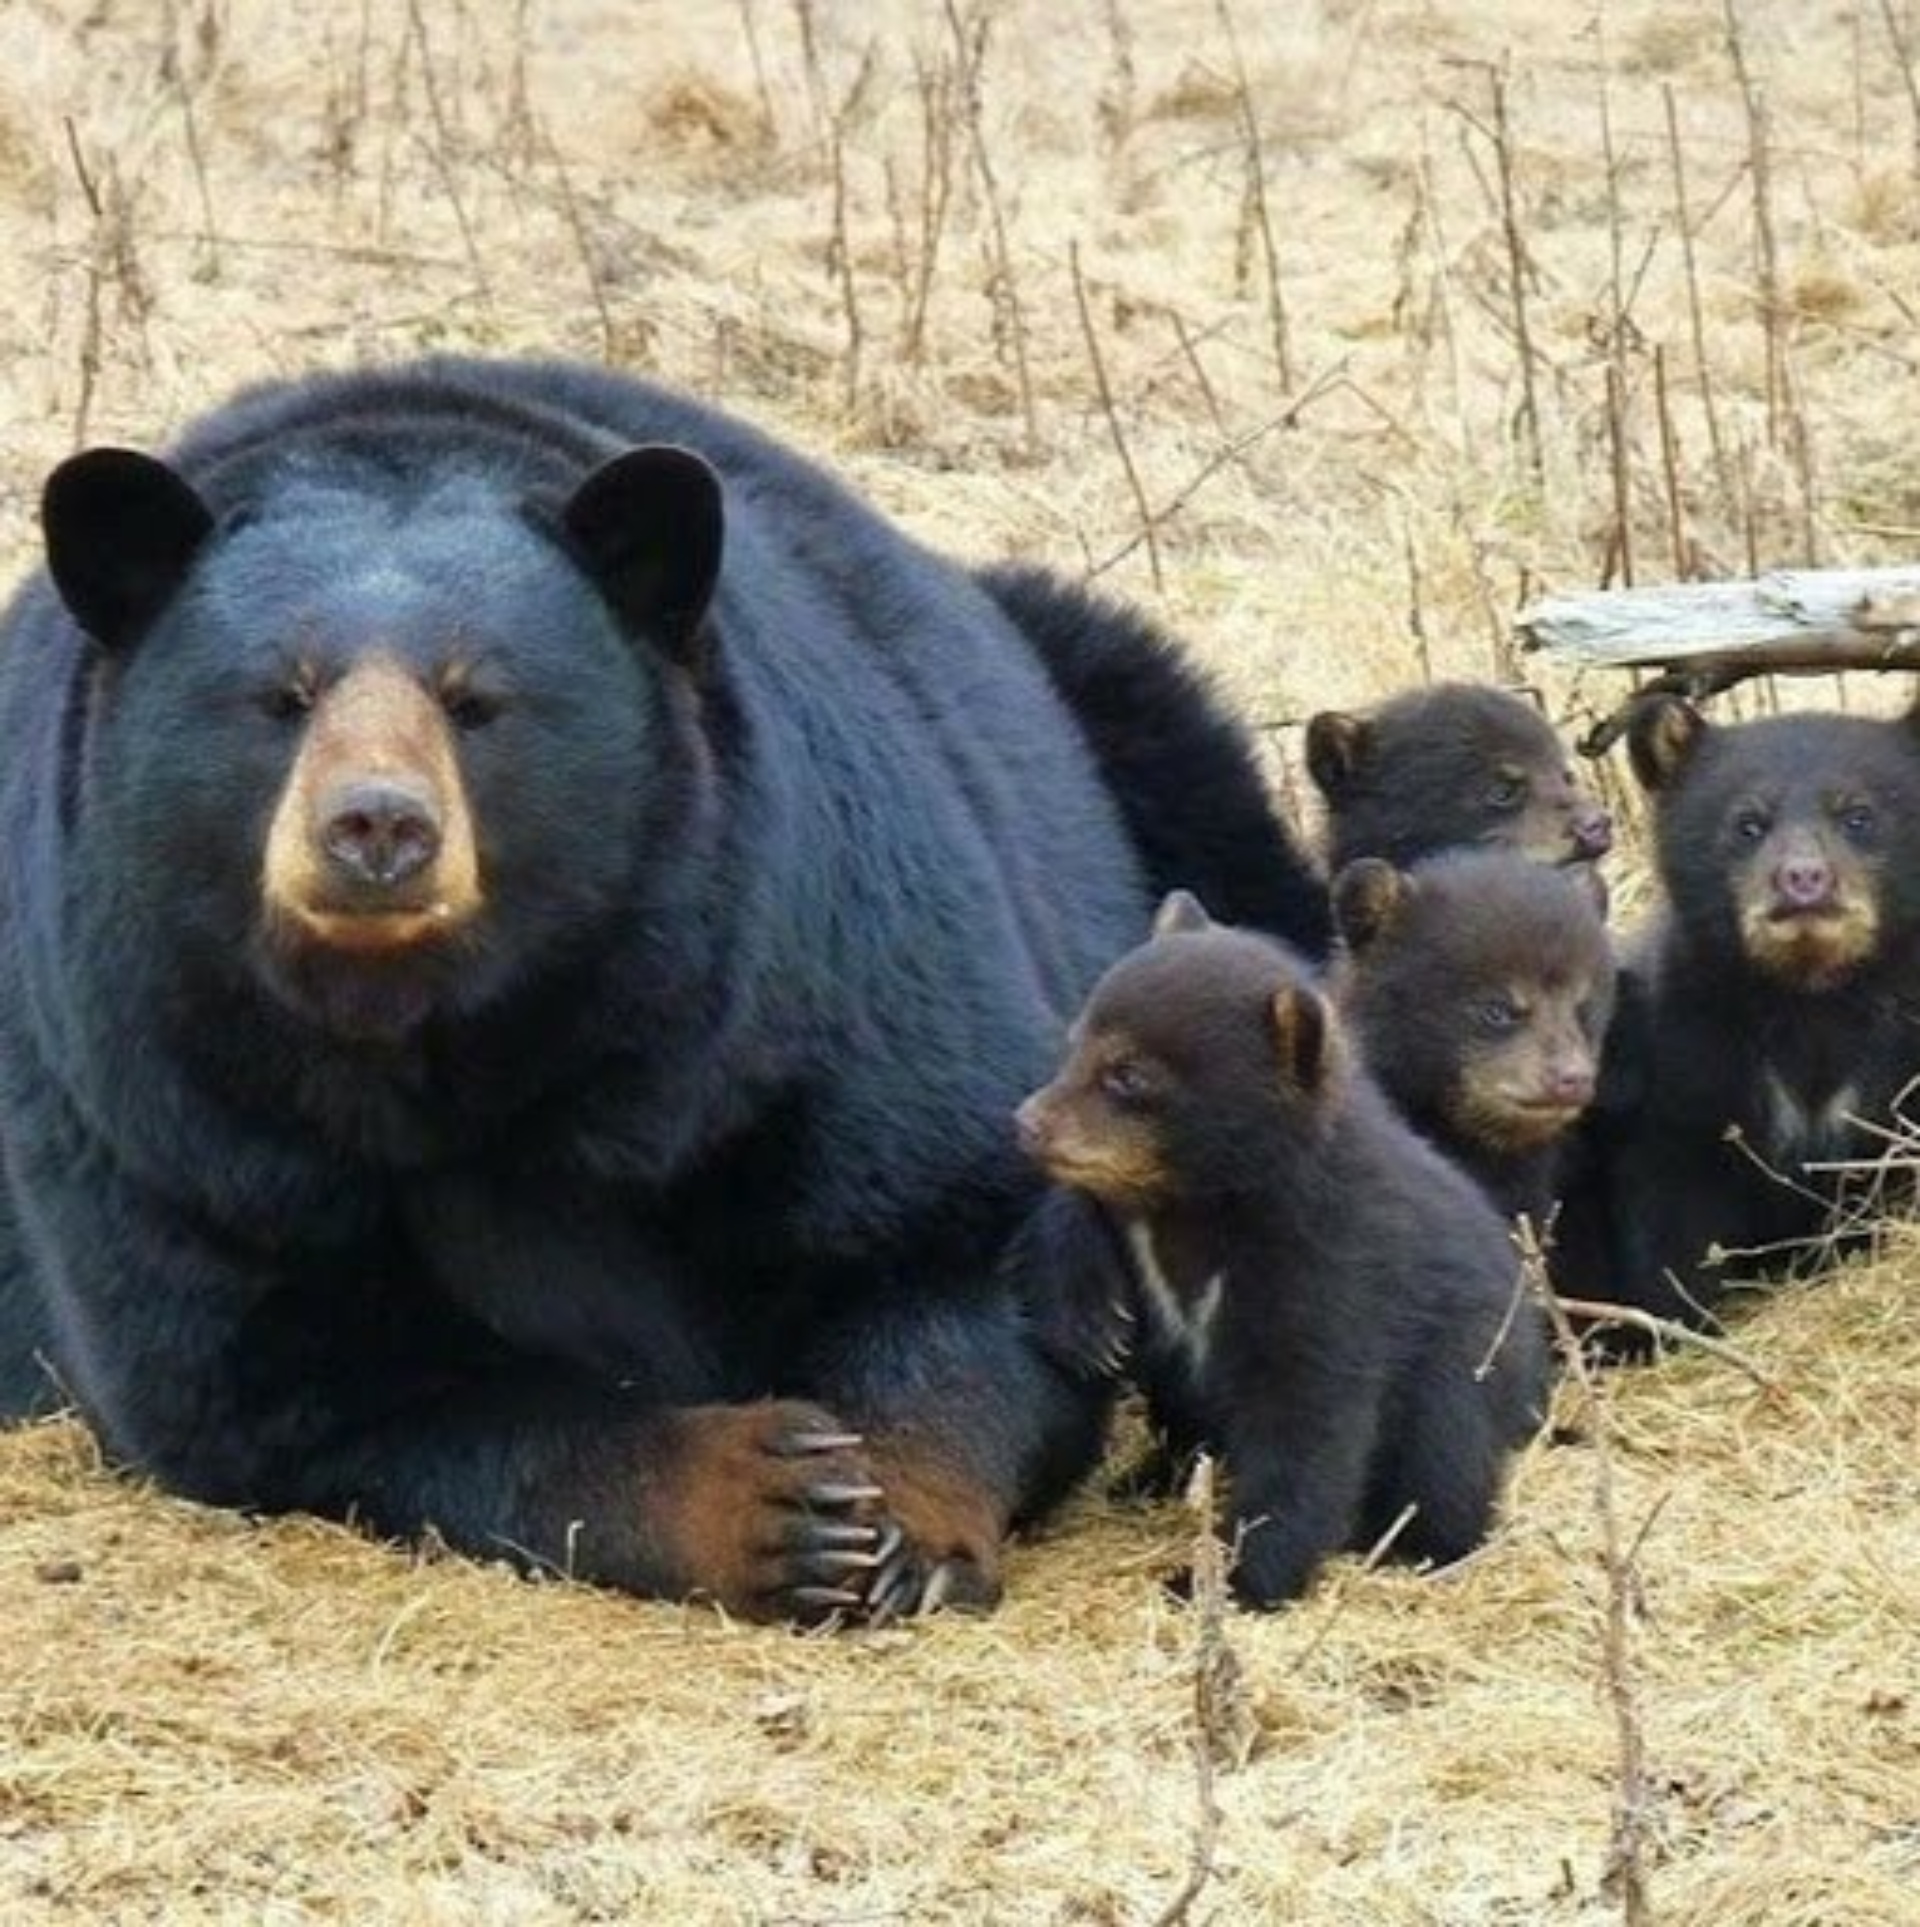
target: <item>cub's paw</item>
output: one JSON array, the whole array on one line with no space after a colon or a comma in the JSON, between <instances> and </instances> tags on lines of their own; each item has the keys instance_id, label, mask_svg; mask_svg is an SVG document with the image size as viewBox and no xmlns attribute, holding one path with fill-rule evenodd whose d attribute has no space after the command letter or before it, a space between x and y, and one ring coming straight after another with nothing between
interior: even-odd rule
<instances>
[{"instance_id":1,"label":"cub's paw","mask_svg":"<svg viewBox=\"0 0 1920 1927\"><path fill-rule=\"evenodd\" d=\"M744 1618L811 1625L865 1620L876 1594L893 1595L911 1562L902 1525L892 1516L871 1454L861 1436L823 1409L803 1402L770 1401L748 1405L698 1407L679 1414L677 1448L664 1472L658 1499L662 1537L686 1593L708 1597Z\"/></svg>"}]
</instances>

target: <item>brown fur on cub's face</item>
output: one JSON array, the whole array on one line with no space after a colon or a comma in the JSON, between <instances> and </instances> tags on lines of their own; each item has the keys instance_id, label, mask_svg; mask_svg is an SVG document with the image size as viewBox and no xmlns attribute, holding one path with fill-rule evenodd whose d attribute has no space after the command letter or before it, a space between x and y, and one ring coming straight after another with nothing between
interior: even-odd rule
<instances>
[{"instance_id":1,"label":"brown fur on cub's face","mask_svg":"<svg viewBox=\"0 0 1920 1927\"><path fill-rule=\"evenodd\" d=\"M1814 993L1832 990L1911 941L1920 929L1920 885L1910 855L1920 838L1920 715L1896 721L1820 714L1789 715L1718 727L1678 697L1655 696L1637 706L1627 734L1635 774L1657 801L1656 836L1661 870L1671 911L1696 947L1744 964L1783 988Z\"/></svg>"},{"instance_id":2,"label":"brown fur on cub's face","mask_svg":"<svg viewBox=\"0 0 1920 1927\"><path fill-rule=\"evenodd\" d=\"M1212 924L1193 898L1177 892L1162 906L1149 941L1114 965L1096 987L1072 1034L1067 1060L1053 1081L1022 1103L1016 1118L1023 1146L1057 1183L1086 1192L1122 1215L1140 1215L1262 1185L1270 1174L1271 1148L1265 1133L1247 1127L1264 1117L1297 1130L1313 1130L1342 1071L1345 1053L1329 1008L1284 946L1255 934Z\"/></svg>"},{"instance_id":3,"label":"brown fur on cub's face","mask_svg":"<svg viewBox=\"0 0 1920 1927\"><path fill-rule=\"evenodd\" d=\"M1563 1136L1594 1098L1601 1041L1614 1003L1615 964L1605 929L1591 895L1576 879L1505 851L1456 851L1404 871L1370 858L1350 865L1334 879L1334 909L1345 948L1333 978L1336 1003L1353 1025L1369 1066L1406 1116L1434 1136L1501 1155L1541 1149Z\"/></svg>"},{"instance_id":4,"label":"brown fur on cub's face","mask_svg":"<svg viewBox=\"0 0 1920 1927\"><path fill-rule=\"evenodd\" d=\"M1328 711L1311 718L1306 735L1309 771L1327 806L1329 867L1336 871L1362 856L1379 857L1402 868L1446 848L1495 846L1519 851L1535 861L1554 864L1595 864L1612 847L1612 818L1580 779L1567 752L1545 720L1524 700L1495 687L1445 682L1399 695L1363 714Z\"/></svg>"},{"instance_id":5,"label":"brown fur on cub's face","mask_svg":"<svg viewBox=\"0 0 1920 1927\"><path fill-rule=\"evenodd\" d=\"M392 954L458 931L481 907L479 865L472 819L445 713L446 692L430 693L394 659L376 656L356 664L334 683L313 693L301 744L269 825L261 881L269 924L279 942L364 955Z\"/></svg>"}]
</instances>

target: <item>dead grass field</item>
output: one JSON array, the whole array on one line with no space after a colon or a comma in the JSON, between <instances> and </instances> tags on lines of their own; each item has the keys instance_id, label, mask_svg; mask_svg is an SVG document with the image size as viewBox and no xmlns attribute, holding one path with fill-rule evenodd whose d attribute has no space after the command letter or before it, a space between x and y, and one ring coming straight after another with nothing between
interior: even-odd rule
<instances>
[{"instance_id":1,"label":"dead grass field","mask_svg":"<svg viewBox=\"0 0 1920 1927\"><path fill-rule=\"evenodd\" d=\"M26 567L39 476L80 440L152 441L245 378L444 346L598 355L705 391L822 454L926 538L971 556L1019 554L1088 570L1177 623L1275 743L1277 780L1294 788L1290 723L1428 673L1510 674L1509 618L1536 589L1778 562L1910 560L1920 542L1920 111L1909 0L1322 0L1226 10L1211 0L682 0L376 0L295 9L254 0L10 0L0 7L0 566ZM1624 1915L1607 1870L1622 1779L1592 1443L1533 1452L1498 1540L1461 1572L1429 1579L1344 1565L1298 1610L1230 1621L1196 1719L1201 1624L1154 1583L1189 1551L1184 1517L1087 1499L1015 1559L1006 1610L851 1639L805 1639L386 1550L308 1521L261 1526L168 1501L101 1469L81 1428L61 1422L0 1439L0 1915L3 1921L976 1923L1582 1923ZM1644 1918L1726 1927L1912 1927L1920 1912L1920 1251L1901 1232L1881 1260L1773 1300L1739 1334L1766 1384L1718 1358L1677 1359L1608 1388L1616 1505L1631 1555L1625 1670L1644 1744ZM1194 1747L1209 1734L1218 1823L1205 1820ZM1546 687L1560 717L1616 693Z\"/></svg>"}]
</instances>

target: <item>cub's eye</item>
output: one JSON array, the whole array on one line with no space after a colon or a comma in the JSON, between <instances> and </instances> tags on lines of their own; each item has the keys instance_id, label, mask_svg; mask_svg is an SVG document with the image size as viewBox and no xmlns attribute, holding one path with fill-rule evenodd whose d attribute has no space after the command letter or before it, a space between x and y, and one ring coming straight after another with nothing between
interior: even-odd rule
<instances>
[{"instance_id":1,"label":"cub's eye","mask_svg":"<svg viewBox=\"0 0 1920 1927\"><path fill-rule=\"evenodd\" d=\"M1494 997L1485 1000L1476 1006L1473 1013L1475 1021L1481 1029L1491 1034L1504 1034L1516 1029L1523 1021L1525 1013L1520 1005L1508 998Z\"/></svg>"},{"instance_id":2,"label":"cub's eye","mask_svg":"<svg viewBox=\"0 0 1920 1927\"><path fill-rule=\"evenodd\" d=\"M1745 842L1757 843L1765 837L1771 826L1766 814L1757 810L1744 810L1734 819L1734 830L1737 837Z\"/></svg>"},{"instance_id":3,"label":"cub's eye","mask_svg":"<svg viewBox=\"0 0 1920 1927\"><path fill-rule=\"evenodd\" d=\"M1102 1092L1114 1103L1123 1107L1139 1107L1150 1099L1153 1089L1152 1080L1140 1066L1130 1061L1120 1060L1108 1065L1101 1071L1099 1081Z\"/></svg>"},{"instance_id":4,"label":"cub's eye","mask_svg":"<svg viewBox=\"0 0 1920 1927\"><path fill-rule=\"evenodd\" d=\"M1501 773L1483 790L1482 799L1486 806L1499 811L1509 811L1519 806L1527 793L1524 779L1510 773Z\"/></svg>"},{"instance_id":5,"label":"cub's eye","mask_svg":"<svg viewBox=\"0 0 1920 1927\"><path fill-rule=\"evenodd\" d=\"M1839 816L1839 825L1844 834L1853 838L1865 838L1871 836L1876 827L1876 817L1872 808L1865 804L1853 804L1844 809Z\"/></svg>"}]
</instances>

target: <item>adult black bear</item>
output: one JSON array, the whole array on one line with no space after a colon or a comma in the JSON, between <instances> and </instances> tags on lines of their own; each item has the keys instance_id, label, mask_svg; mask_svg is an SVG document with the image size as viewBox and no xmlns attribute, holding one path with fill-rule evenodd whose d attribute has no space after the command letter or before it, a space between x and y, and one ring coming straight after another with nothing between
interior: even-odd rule
<instances>
[{"instance_id":1,"label":"adult black bear","mask_svg":"<svg viewBox=\"0 0 1920 1927\"><path fill-rule=\"evenodd\" d=\"M1655 802L1656 852L1666 903L1649 936L1630 950L1622 1004L1591 1139L1592 1164L1570 1196L1556 1274L1576 1296L1630 1305L1695 1326L1708 1324L1730 1281L1765 1274L1817 1255L1807 1244L1831 1227L1838 1181L1808 1165L1876 1155L1884 1142L1854 1120L1890 1121L1896 1100L1920 1071L1920 715L1894 721L1807 713L1717 727L1677 696L1652 696L1637 704L1627 735L1633 767Z\"/></svg>"},{"instance_id":2,"label":"adult black bear","mask_svg":"<svg viewBox=\"0 0 1920 1927\"><path fill-rule=\"evenodd\" d=\"M1313 716L1307 730L1308 771L1326 802L1328 862L1334 872L1360 857L1378 857L1403 868L1443 849L1463 846L1512 848L1544 863L1594 866L1612 847L1611 817L1578 777L1554 731L1525 700L1495 687L1466 683L1442 683L1396 695L1365 714L1328 711Z\"/></svg>"},{"instance_id":3,"label":"adult black bear","mask_svg":"<svg viewBox=\"0 0 1920 1927\"><path fill-rule=\"evenodd\" d=\"M1154 937L1103 975L1076 1027L1066 1064L1018 1112L1023 1144L1058 1183L1095 1199L1133 1256L1140 1375L1173 1449L1214 1446L1229 1476L1237 1596L1263 1608L1298 1596L1328 1552L1378 1543L1392 1528L1397 1556L1446 1562L1465 1556L1486 1534L1509 1451L1536 1427L1545 1395L1546 1345L1538 1308L1519 1299L1519 1262L1506 1225L1477 1186L1394 1115L1299 959L1278 942L1214 925L1192 899L1176 892L1156 918ZM1060 1324L1098 1330L1103 1305L1062 1307Z\"/></svg>"},{"instance_id":4,"label":"adult black bear","mask_svg":"<svg viewBox=\"0 0 1920 1927\"><path fill-rule=\"evenodd\" d=\"M1559 1187L1566 1139L1593 1100L1614 993L1615 965L1604 922L1591 892L1566 873L1499 848L1448 851L1403 871L1379 859L1359 859L1333 880L1334 913L1344 946L1330 983L1336 1004L1356 1034L1370 1069L1409 1122L1472 1175L1505 1214L1528 1214L1544 1234Z\"/></svg>"},{"instance_id":5,"label":"adult black bear","mask_svg":"<svg viewBox=\"0 0 1920 1927\"><path fill-rule=\"evenodd\" d=\"M807 1618L994 1597L1003 1529L1059 1493L1096 1449L1099 1398L1048 1362L1024 1322L1038 1187L1007 1122L1096 972L1132 939L1153 885L1123 826L1154 799L1114 795L1034 646L976 581L914 545L808 464L741 424L657 389L578 367L445 360L258 389L205 420L166 459L95 449L56 470L43 499L48 571L23 589L0 642L0 1149L20 1239L0 1309L31 1292L58 1375L119 1456L211 1502L338 1513L650 1594L711 1596L748 1615ZM1250 848L1291 851L1250 786L1238 796ZM1300 862L1310 926L1326 912Z\"/></svg>"}]
</instances>

